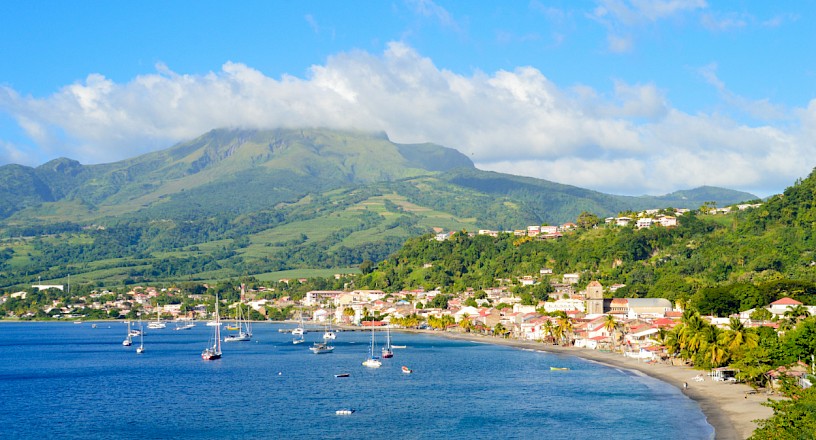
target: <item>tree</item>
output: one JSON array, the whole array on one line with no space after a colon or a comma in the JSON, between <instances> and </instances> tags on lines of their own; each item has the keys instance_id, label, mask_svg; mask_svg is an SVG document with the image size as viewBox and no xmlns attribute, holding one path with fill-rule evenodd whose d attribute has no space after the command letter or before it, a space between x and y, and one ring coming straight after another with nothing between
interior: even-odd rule
<instances>
[{"instance_id":1,"label":"tree","mask_svg":"<svg viewBox=\"0 0 816 440\"><path fill-rule=\"evenodd\" d=\"M759 338L757 334L749 331L737 317L730 317L730 328L724 335L724 342L726 347L732 354L742 349L749 349L757 347Z\"/></svg>"},{"instance_id":2,"label":"tree","mask_svg":"<svg viewBox=\"0 0 816 440\"><path fill-rule=\"evenodd\" d=\"M612 342L613 347L613 351L616 351L616 337L615 332L618 326L618 323L616 319L613 315L605 315L604 318L603 327L606 331L610 333L610 338Z\"/></svg>"},{"instance_id":3,"label":"tree","mask_svg":"<svg viewBox=\"0 0 816 440\"><path fill-rule=\"evenodd\" d=\"M598 216L594 214L584 211L577 217L576 222L577 226L583 229L590 229L599 224L600 220Z\"/></svg>"},{"instance_id":4,"label":"tree","mask_svg":"<svg viewBox=\"0 0 816 440\"><path fill-rule=\"evenodd\" d=\"M571 319L567 317L561 317L557 319L557 325L558 333L563 337L565 341L565 345L571 345L571 339L573 328L573 324Z\"/></svg>"},{"instance_id":5,"label":"tree","mask_svg":"<svg viewBox=\"0 0 816 440\"><path fill-rule=\"evenodd\" d=\"M494 335L499 335L505 338L507 337L507 331L503 324L502 323L498 323L494 326L493 331Z\"/></svg>"},{"instance_id":6,"label":"tree","mask_svg":"<svg viewBox=\"0 0 816 440\"><path fill-rule=\"evenodd\" d=\"M774 409L774 415L768 419L758 421L758 427L749 440L786 440L813 439L816 432L816 413L813 409L816 405L816 386L807 389L798 391L787 400L769 400L766 405Z\"/></svg>"}]
</instances>

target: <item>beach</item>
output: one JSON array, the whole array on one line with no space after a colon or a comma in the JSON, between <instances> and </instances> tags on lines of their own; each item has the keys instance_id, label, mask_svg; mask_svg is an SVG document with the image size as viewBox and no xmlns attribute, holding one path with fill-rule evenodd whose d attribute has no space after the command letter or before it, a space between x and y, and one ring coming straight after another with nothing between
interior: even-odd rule
<instances>
[{"instance_id":1,"label":"beach","mask_svg":"<svg viewBox=\"0 0 816 440\"><path fill-rule=\"evenodd\" d=\"M758 419L766 419L773 415L772 409L761 404L769 398L761 393L748 393L754 390L746 384L714 381L702 371L688 367L644 362L615 353L572 347L566 347L529 341L498 338L476 334L419 330L418 332L449 338L504 345L520 348L532 349L566 355L575 356L612 367L635 370L674 386L699 404L709 423L715 429L715 440L743 440L751 436L757 425L754 421ZM699 382L692 379L702 373L704 380ZM688 386L684 390L684 382Z\"/></svg>"}]
</instances>

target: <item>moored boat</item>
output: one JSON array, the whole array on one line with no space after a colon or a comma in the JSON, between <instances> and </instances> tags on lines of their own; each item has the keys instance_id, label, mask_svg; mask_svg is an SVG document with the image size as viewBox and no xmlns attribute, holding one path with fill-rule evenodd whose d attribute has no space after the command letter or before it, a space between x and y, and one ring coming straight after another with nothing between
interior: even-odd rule
<instances>
[{"instance_id":1,"label":"moored boat","mask_svg":"<svg viewBox=\"0 0 816 440\"><path fill-rule=\"evenodd\" d=\"M406 366L402 366L401 369L402 372L406 374L410 374L412 373L412 369L411 369Z\"/></svg>"},{"instance_id":2,"label":"moored boat","mask_svg":"<svg viewBox=\"0 0 816 440\"><path fill-rule=\"evenodd\" d=\"M387 330L386 337L386 345L383 347L381 352L382 358L391 358L393 357L393 353L391 345L390 330L390 326L387 326L386 329Z\"/></svg>"},{"instance_id":3,"label":"moored boat","mask_svg":"<svg viewBox=\"0 0 816 440\"><path fill-rule=\"evenodd\" d=\"M203 350L201 354L202 359L207 360L213 360L220 359L222 355L221 348L219 313L219 302L217 293L216 292L215 305L215 319L216 324L214 327L213 345Z\"/></svg>"},{"instance_id":4,"label":"moored boat","mask_svg":"<svg viewBox=\"0 0 816 440\"><path fill-rule=\"evenodd\" d=\"M569 368L565 367L552 367L551 365L550 370L553 371L562 371L569 370Z\"/></svg>"},{"instance_id":5,"label":"moored boat","mask_svg":"<svg viewBox=\"0 0 816 440\"><path fill-rule=\"evenodd\" d=\"M334 347L325 342L316 342L313 346L309 348L314 354L320 354L329 353L333 352Z\"/></svg>"},{"instance_id":6,"label":"moored boat","mask_svg":"<svg viewBox=\"0 0 816 440\"><path fill-rule=\"evenodd\" d=\"M371 344L370 342L369 354L368 358L362 362L362 365L371 368L377 368L381 367L382 363L379 358L374 355L375 350L374 328L372 325Z\"/></svg>"}]
</instances>

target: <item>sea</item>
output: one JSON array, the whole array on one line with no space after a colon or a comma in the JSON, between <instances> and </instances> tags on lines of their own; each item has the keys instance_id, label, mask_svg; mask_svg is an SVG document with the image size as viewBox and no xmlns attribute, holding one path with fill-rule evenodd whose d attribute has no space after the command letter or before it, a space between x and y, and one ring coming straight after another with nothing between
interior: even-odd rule
<instances>
[{"instance_id":1,"label":"sea","mask_svg":"<svg viewBox=\"0 0 816 440\"><path fill-rule=\"evenodd\" d=\"M223 358L204 362L200 356L214 329L201 323L189 330L175 331L172 323L160 330L144 329L144 353L137 355L138 336L131 347L122 346L128 328L121 322L74 322L0 323L0 439L351 439L374 438L405 439L711 439L715 434L697 404L675 387L630 370L612 368L572 356L417 334L391 332L395 355L376 370L364 367L372 336L379 349L385 340L383 331L338 331L334 353L315 355L307 348L322 338L323 328L306 333L306 343L294 345L290 334L278 331L292 327L284 324L255 323L253 341L222 343ZM337 410L354 410L350 415L336 415ZM402 373L401 366L410 367L412 374Z\"/></svg>"}]
</instances>

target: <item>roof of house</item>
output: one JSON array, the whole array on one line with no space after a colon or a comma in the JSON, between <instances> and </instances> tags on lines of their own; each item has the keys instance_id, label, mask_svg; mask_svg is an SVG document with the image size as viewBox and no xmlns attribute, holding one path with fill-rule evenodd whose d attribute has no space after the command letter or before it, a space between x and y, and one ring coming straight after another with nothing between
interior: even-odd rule
<instances>
[{"instance_id":1,"label":"roof of house","mask_svg":"<svg viewBox=\"0 0 816 440\"><path fill-rule=\"evenodd\" d=\"M770 304L771 306L778 305L800 305L804 304L800 302L788 297L785 297L773 302Z\"/></svg>"}]
</instances>

